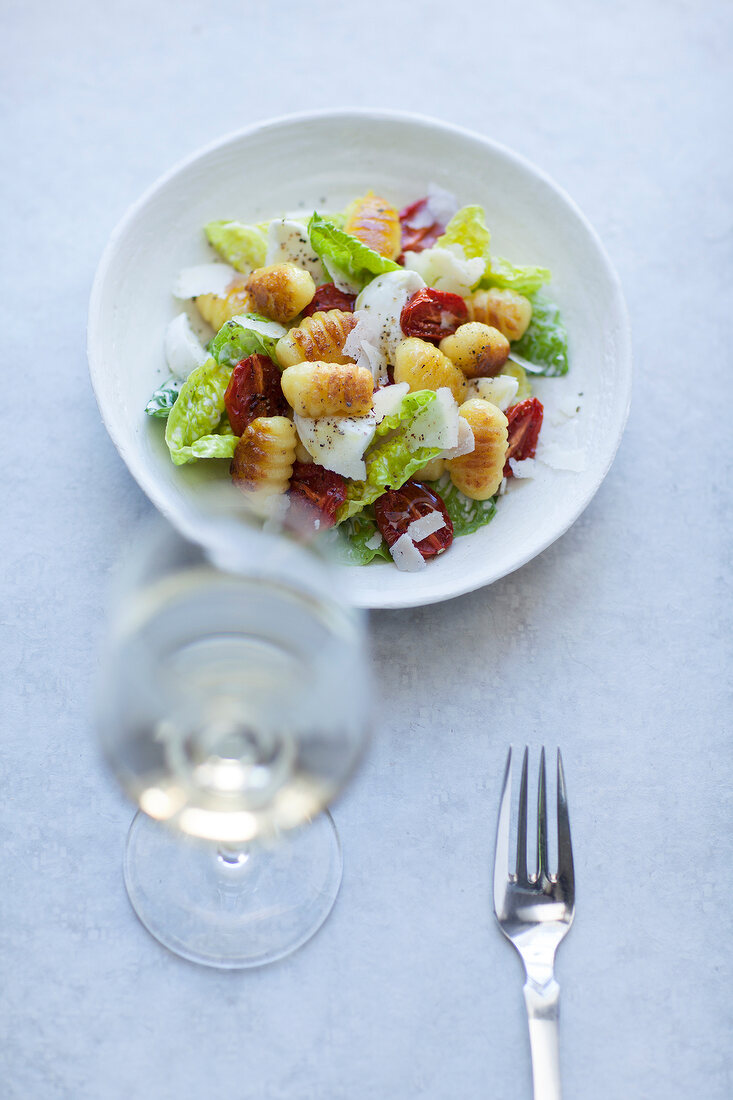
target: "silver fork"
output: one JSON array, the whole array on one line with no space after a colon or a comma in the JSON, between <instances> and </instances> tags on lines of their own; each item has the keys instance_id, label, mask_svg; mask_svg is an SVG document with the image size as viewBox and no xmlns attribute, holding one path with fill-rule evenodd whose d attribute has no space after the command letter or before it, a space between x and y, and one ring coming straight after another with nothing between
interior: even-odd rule
<instances>
[{"instance_id":1,"label":"silver fork","mask_svg":"<svg viewBox=\"0 0 733 1100\"><path fill-rule=\"evenodd\" d=\"M517 949L524 963L527 978L524 993L528 1016L535 1100L561 1100L558 1038L559 986L554 977L554 961L557 948L569 929L574 915L574 871L565 782L560 750L557 755L557 808L558 874L550 874L548 861L545 750L541 752L538 792L537 872L530 876L527 867L527 791L528 749L524 751L519 800L517 848L515 871L509 871L509 846L511 807L511 770L512 752L510 747L506 768L498 818L494 873L494 910L501 930Z\"/></svg>"}]
</instances>

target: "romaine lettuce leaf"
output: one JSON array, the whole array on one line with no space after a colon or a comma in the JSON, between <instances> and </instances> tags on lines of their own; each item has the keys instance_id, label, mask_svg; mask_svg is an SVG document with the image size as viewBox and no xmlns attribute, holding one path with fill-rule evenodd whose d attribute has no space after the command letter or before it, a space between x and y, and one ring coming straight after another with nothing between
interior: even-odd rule
<instances>
[{"instance_id":1,"label":"romaine lettuce leaf","mask_svg":"<svg viewBox=\"0 0 733 1100\"><path fill-rule=\"evenodd\" d=\"M247 313L234 318L224 324L212 341L209 347L211 353L218 363L233 366L244 358L257 353L267 355L276 362L275 349L277 342L287 331L285 327L256 313Z\"/></svg>"},{"instance_id":2,"label":"romaine lettuce leaf","mask_svg":"<svg viewBox=\"0 0 733 1100\"><path fill-rule=\"evenodd\" d=\"M531 295L532 309L532 318L529 326L523 337L512 345L512 349L537 366L542 368L542 374L549 376L557 376L566 374L568 370L567 334L557 305L542 294Z\"/></svg>"},{"instance_id":3,"label":"romaine lettuce leaf","mask_svg":"<svg viewBox=\"0 0 733 1100\"><path fill-rule=\"evenodd\" d=\"M231 374L230 367L218 364L213 357L192 372L184 383L175 403L170 411L166 425L165 438L173 463L179 465L201 458L221 458L232 457L238 440L233 434L221 434L221 427L225 432L229 423L226 417L222 423L225 410L224 396Z\"/></svg>"},{"instance_id":4,"label":"romaine lettuce leaf","mask_svg":"<svg viewBox=\"0 0 733 1100\"><path fill-rule=\"evenodd\" d=\"M452 216L443 234L436 240L436 247L443 248L453 245L460 245L464 252L467 259L478 257L488 262L489 258L490 234L486 225L484 209L478 205L469 205L461 208Z\"/></svg>"},{"instance_id":5,"label":"romaine lettuce leaf","mask_svg":"<svg viewBox=\"0 0 733 1100\"><path fill-rule=\"evenodd\" d=\"M375 440L365 455L367 475L365 481L352 481L348 483L346 500L337 513L336 520L340 523L362 511L364 507L372 503L389 488L398 488L429 461L441 453L441 449L432 447L410 447L415 441L408 431L420 411L437 398L434 391L423 390L406 394L398 411L388 416L377 426Z\"/></svg>"},{"instance_id":6,"label":"romaine lettuce leaf","mask_svg":"<svg viewBox=\"0 0 733 1100\"><path fill-rule=\"evenodd\" d=\"M167 418L177 398L184 383L181 379L172 375L153 392L145 408L146 415L160 418Z\"/></svg>"},{"instance_id":7,"label":"romaine lettuce leaf","mask_svg":"<svg viewBox=\"0 0 733 1100\"><path fill-rule=\"evenodd\" d=\"M551 280L551 273L548 269L531 265L515 265L502 257L493 257L488 262L486 271L479 284L482 289L493 287L513 290L526 296L534 295L543 285Z\"/></svg>"},{"instance_id":8,"label":"romaine lettuce leaf","mask_svg":"<svg viewBox=\"0 0 733 1100\"><path fill-rule=\"evenodd\" d=\"M345 281L352 284L356 290L362 289L374 276L400 269L398 264L382 256L350 234L337 227L335 223L314 212L308 223L308 231L311 245L334 280L338 283L337 275L341 275Z\"/></svg>"},{"instance_id":9,"label":"romaine lettuce leaf","mask_svg":"<svg viewBox=\"0 0 733 1100\"><path fill-rule=\"evenodd\" d=\"M444 474L439 480L431 486L440 496L443 501L454 527L454 535L458 537L473 533L481 527L490 522L496 511L496 496L484 501L472 500L454 486L448 474Z\"/></svg>"},{"instance_id":10,"label":"romaine lettuce leaf","mask_svg":"<svg viewBox=\"0 0 733 1100\"><path fill-rule=\"evenodd\" d=\"M347 564L356 565L366 565L376 559L391 561L387 545L381 536L371 509L367 509L343 522L336 530L337 539L336 546L336 555ZM367 545L367 543L377 543L377 536L381 541L376 545Z\"/></svg>"},{"instance_id":11,"label":"romaine lettuce leaf","mask_svg":"<svg viewBox=\"0 0 733 1100\"><path fill-rule=\"evenodd\" d=\"M267 245L266 233L258 226L246 225L237 221L212 221L203 228L209 242L224 260L239 271L247 273L265 264Z\"/></svg>"}]
</instances>

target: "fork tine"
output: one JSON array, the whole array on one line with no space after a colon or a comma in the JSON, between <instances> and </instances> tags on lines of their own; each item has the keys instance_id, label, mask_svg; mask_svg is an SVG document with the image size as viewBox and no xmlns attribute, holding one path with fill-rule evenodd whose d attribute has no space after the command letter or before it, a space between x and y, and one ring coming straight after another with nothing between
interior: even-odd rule
<instances>
[{"instance_id":1,"label":"fork tine","mask_svg":"<svg viewBox=\"0 0 733 1100\"><path fill-rule=\"evenodd\" d=\"M507 884L509 851L509 842L511 799L511 773L512 751L511 746L508 753L502 789L497 826L494 871L494 906L497 917L503 910Z\"/></svg>"},{"instance_id":2,"label":"fork tine","mask_svg":"<svg viewBox=\"0 0 733 1100\"><path fill-rule=\"evenodd\" d=\"M527 798L528 764L528 747L525 748L522 767L518 815L518 825L516 867L517 882L525 886L529 883L527 867Z\"/></svg>"},{"instance_id":3,"label":"fork tine","mask_svg":"<svg viewBox=\"0 0 733 1100\"><path fill-rule=\"evenodd\" d=\"M574 895L574 868L565 778L560 749L558 747L557 758L557 822L558 844L558 881L565 887L566 895L571 899Z\"/></svg>"},{"instance_id":4,"label":"fork tine","mask_svg":"<svg viewBox=\"0 0 733 1100\"><path fill-rule=\"evenodd\" d=\"M543 746L541 751L538 790L537 827L537 881L549 877L548 864L547 824L546 786L545 751Z\"/></svg>"}]
</instances>

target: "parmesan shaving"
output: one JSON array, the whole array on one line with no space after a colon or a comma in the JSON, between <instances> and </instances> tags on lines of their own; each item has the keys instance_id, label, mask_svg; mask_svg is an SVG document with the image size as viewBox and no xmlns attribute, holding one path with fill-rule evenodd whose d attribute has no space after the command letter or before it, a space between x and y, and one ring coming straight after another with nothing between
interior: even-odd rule
<instances>
[{"instance_id":1,"label":"parmesan shaving","mask_svg":"<svg viewBox=\"0 0 733 1100\"><path fill-rule=\"evenodd\" d=\"M459 416L458 421L458 436L456 445L448 449L444 450L442 457L448 459L459 457L463 455L471 453L475 448L475 440L472 428L464 416Z\"/></svg>"},{"instance_id":2,"label":"parmesan shaving","mask_svg":"<svg viewBox=\"0 0 733 1100\"><path fill-rule=\"evenodd\" d=\"M576 472L582 472L586 467L586 458L585 451L579 448L565 448L557 443L547 443L538 448L538 458L546 465L555 469Z\"/></svg>"},{"instance_id":3,"label":"parmesan shaving","mask_svg":"<svg viewBox=\"0 0 733 1100\"><path fill-rule=\"evenodd\" d=\"M242 276L233 267L223 263L208 263L185 268L180 271L173 289L173 296L180 299L190 299L206 294L211 294L221 297L225 295L228 288L234 280L242 280Z\"/></svg>"},{"instance_id":4,"label":"parmesan shaving","mask_svg":"<svg viewBox=\"0 0 733 1100\"><path fill-rule=\"evenodd\" d=\"M407 533L397 539L390 549L390 553L398 569L408 572L416 572L425 568L426 563L421 554Z\"/></svg>"},{"instance_id":5,"label":"parmesan shaving","mask_svg":"<svg viewBox=\"0 0 733 1100\"><path fill-rule=\"evenodd\" d=\"M451 192L433 183L429 183L427 191L427 199L426 210L430 213L431 222L436 222L442 225L446 225L457 211L459 206L456 196Z\"/></svg>"},{"instance_id":6,"label":"parmesan shaving","mask_svg":"<svg viewBox=\"0 0 733 1100\"><path fill-rule=\"evenodd\" d=\"M379 424L384 418L395 413L400 409L403 398L409 391L408 383L397 383L382 388L376 391L373 396L373 411L376 416L376 420Z\"/></svg>"},{"instance_id":7,"label":"parmesan shaving","mask_svg":"<svg viewBox=\"0 0 733 1100\"><path fill-rule=\"evenodd\" d=\"M536 468L536 460L531 458L521 460L509 459L509 466L515 478L521 479L526 478L531 478L535 476Z\"/></svg>"},{"instance_id":8,"label":"parmesan shaving","mask_svg":"<svg viewBox=\"0 0 733 1100\"><path fill-rule=\"evenodd\" d=\"M412 522L408 527L406 533L409 538L416 544L446 526L445 518L441 513L435 510L432 510L424 516L420 517Z\"/></svg>"}]
</instances>

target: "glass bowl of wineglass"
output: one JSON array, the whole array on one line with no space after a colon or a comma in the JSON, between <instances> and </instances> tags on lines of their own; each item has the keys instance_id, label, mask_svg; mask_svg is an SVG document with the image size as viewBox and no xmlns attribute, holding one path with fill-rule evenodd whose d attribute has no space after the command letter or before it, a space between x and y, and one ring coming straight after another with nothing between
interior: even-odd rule
<instances>
[{"instance_id":1,"label":"glass bowl of wineglass","mask_svg":"<svg viewBox=\"0 0 733 1100\"><path fill-rule=\"evenodd\" d=\"M125 885L134 910L149 932L170 950L190 960L220 968L244 968L271 962L292 952L315 933L332 909L341 879L341 849L328 807L352 773L364 748L368 729L369 667L364 617L343 596L327 555L297 537L240 514L206 546L188 541L166 525L144 540L120 576L100 667L97 712L103 748L122 786L139 807L129 833L124 862Z\"/></svg>"}]
</instances>

